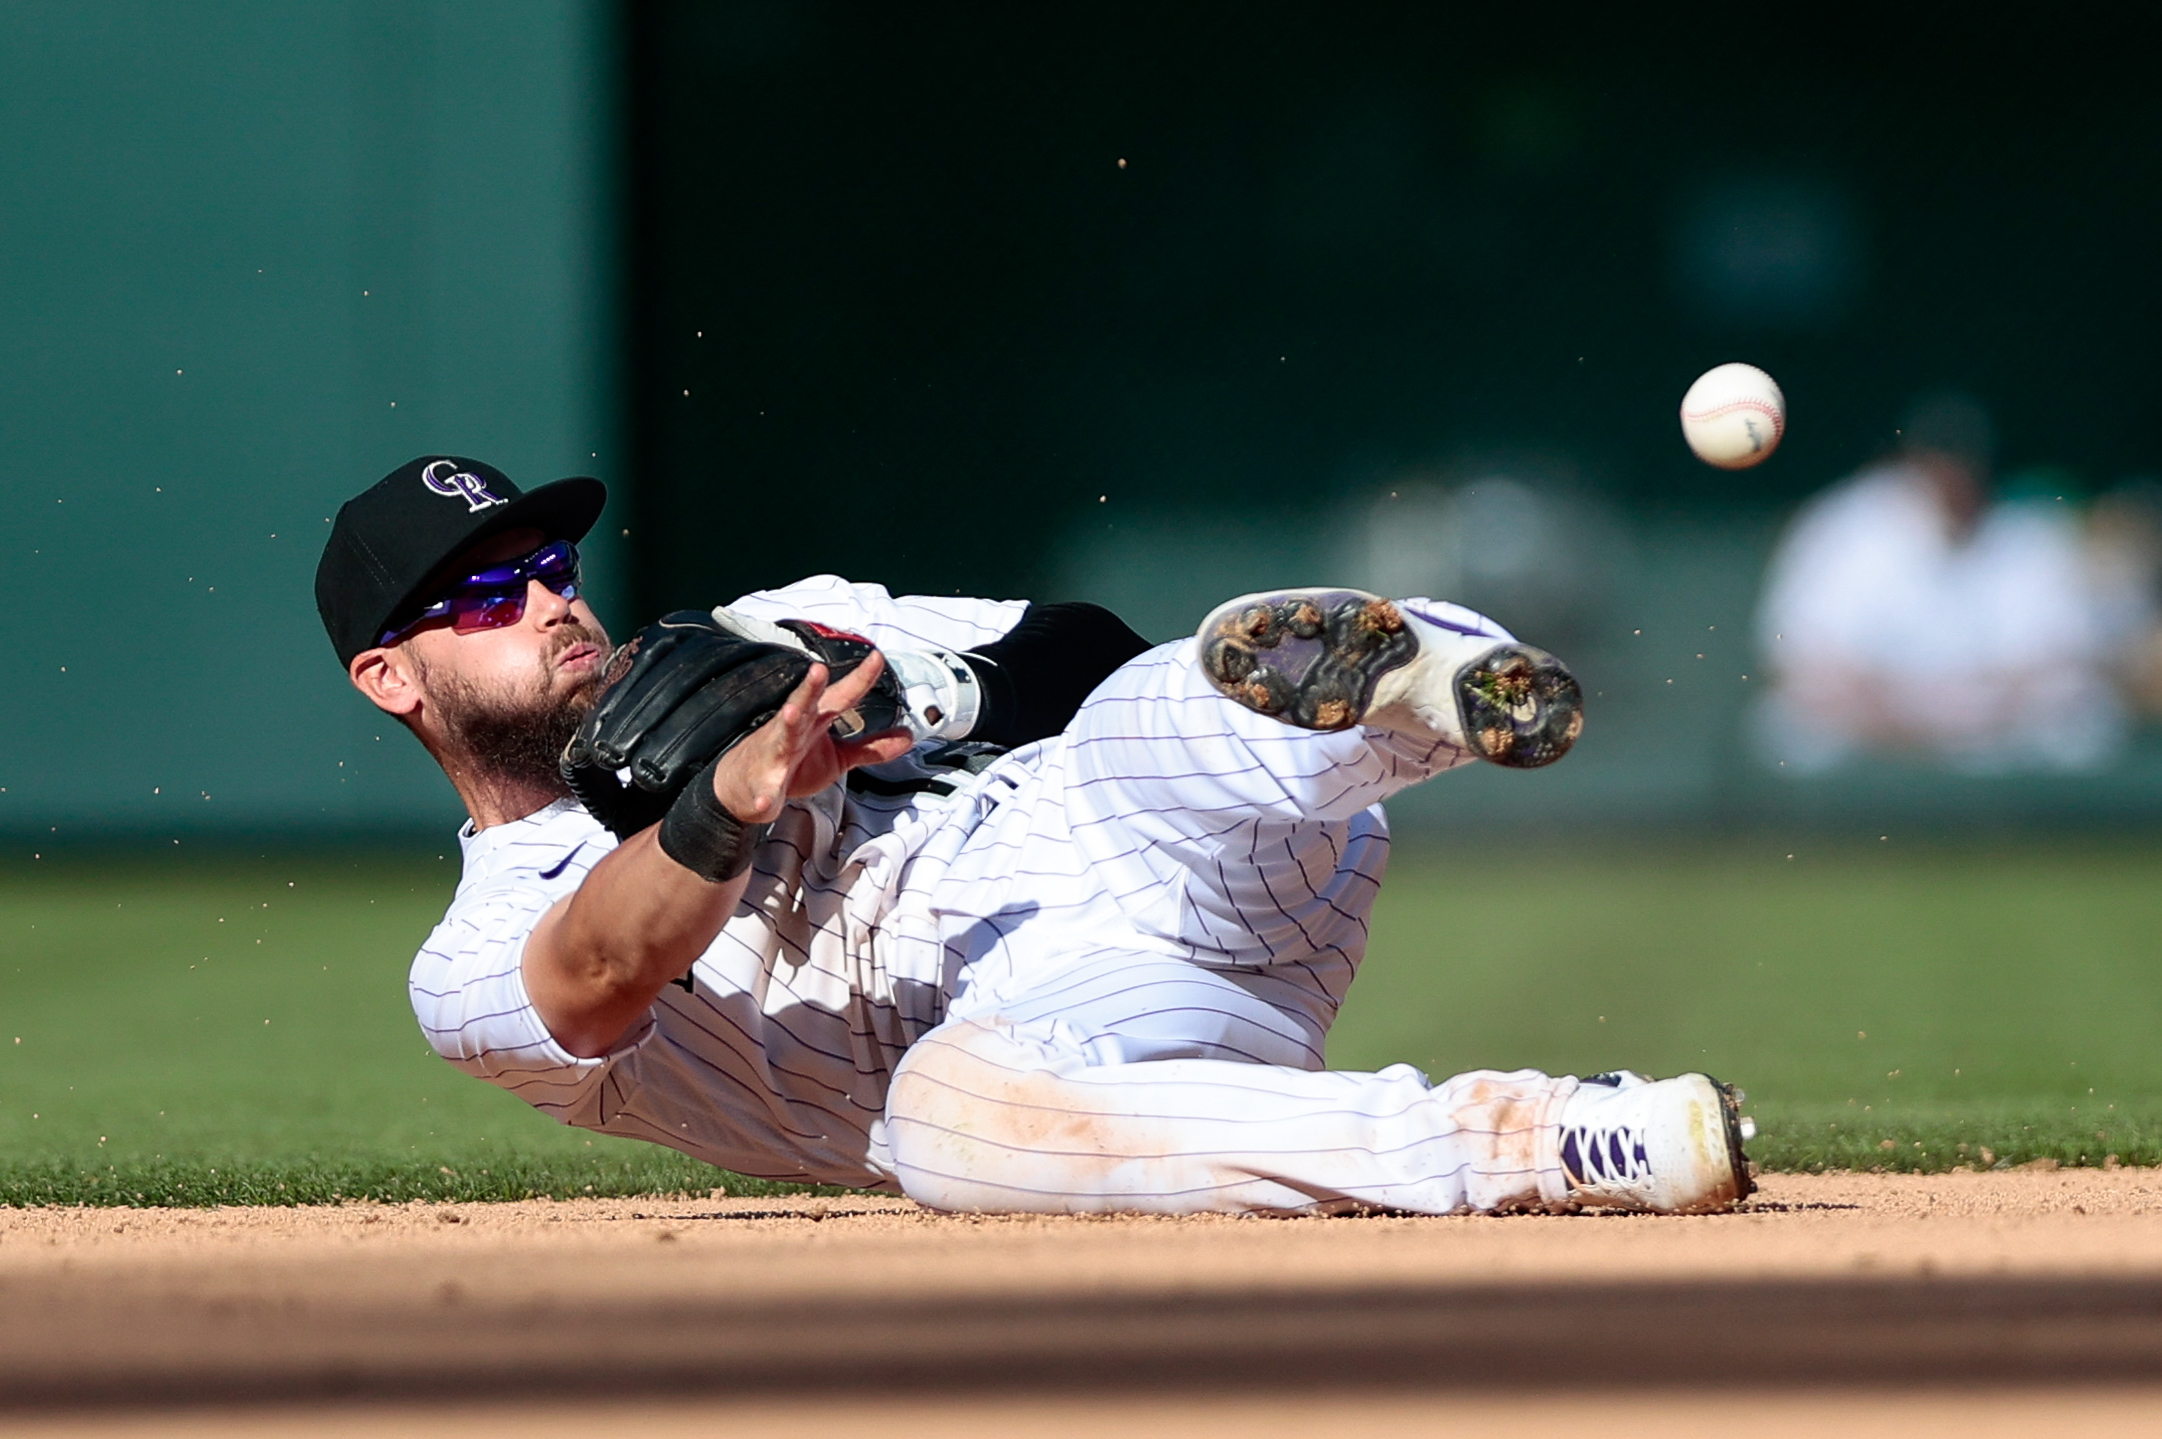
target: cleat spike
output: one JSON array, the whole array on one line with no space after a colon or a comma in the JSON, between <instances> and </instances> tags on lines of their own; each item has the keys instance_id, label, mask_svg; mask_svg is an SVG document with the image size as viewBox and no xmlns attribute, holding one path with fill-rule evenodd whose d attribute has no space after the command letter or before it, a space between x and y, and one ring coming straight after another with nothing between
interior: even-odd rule
<instances>
[{"instance_id":1,"label":"cleat spike","mask_svg":"<svg viewBox=\"0 0 2162 1439\"><path fill-rule=\"evenodd\" d=\"M1582 692L1566 667L1546 652L1422 614L1382 597L1346 588L1261 593L1230 601L1211 614L1199 631L1202 670L1221 693L1250 709L1302 728L1335 732L1361 723L1436 735L1469 753L1506 767L1535 768L1562 758L1582 731Z\"/></svg>"}]
</instances>

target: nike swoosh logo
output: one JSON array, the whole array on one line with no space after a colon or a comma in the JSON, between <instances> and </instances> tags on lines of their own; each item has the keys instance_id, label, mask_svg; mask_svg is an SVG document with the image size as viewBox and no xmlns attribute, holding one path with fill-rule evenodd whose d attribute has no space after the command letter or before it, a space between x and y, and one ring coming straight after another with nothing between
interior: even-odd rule
<instances>
[{"instance_id":1,"label":"nike swoosh logo","mask_svg":"<svg viewBox=\"0 0 2162 1439\"><path fill-rule=\"evenodd\" d=\"M583 841L553 866L539 872L540 877L545 880L551 880L559 876L582 849Z\"/></svg>"}]
</instances>

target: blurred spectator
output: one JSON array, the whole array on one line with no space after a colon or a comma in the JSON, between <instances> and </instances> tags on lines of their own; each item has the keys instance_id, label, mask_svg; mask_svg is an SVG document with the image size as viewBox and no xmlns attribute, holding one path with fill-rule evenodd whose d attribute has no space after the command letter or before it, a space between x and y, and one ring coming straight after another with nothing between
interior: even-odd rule
<instances>
[{"instance_id":1,"label":"blurred spectator","mask_svg":"<svg viewBox=\"0 0 2162 1439\"><path fill-rule=\"evenodd\" d=\"M2093 768L2106 762L2124 740L2126 711L2112 682L2113 653L2127 642L2125 630L2152 628L2118 588L2113 614L2073 509L2051 496L1988 503L1994 434L1985 411L1966 395L1927 395L1908 412L1895 453L1809 502L1784 534L1770 566L1759 614L1759 643L1773 687L1759 713L1762 752L1790 774L1823 771L1858 753L1919 755L1973 771Z\"/></svg>"},{"instance_id":2,"label":"blurred spectator","mask_svg":"<svg viewBox=\"0 0 2162 1439\"><path fill-rule=\"evenodd\" d=\"M1538 473L1560 466L1532 461L1505 469L1485 467L1397 474L1346 535L1346 569L1362 587L1392 595L1447 595L1505 619L1513 631L1551 649L1577 645L1590 619L1602 615L1614 568L1628 541L1607 516L1566 483Z\"/></svg>"},{"instance_id":3,"label":"blurred spectator","mask_svg":"<svg viewBox=\"0 0 2162 1439\"><path fill-rule=\"evenodd\" d=\"M2131 707L2147 718L2162 717L2162 566L2162 483L2145 478L2128 481L2100 497L2088 512L2086 535L2091 578L2095 590L2098 618L2120 692Z\"/></svg>"}]
</instances>

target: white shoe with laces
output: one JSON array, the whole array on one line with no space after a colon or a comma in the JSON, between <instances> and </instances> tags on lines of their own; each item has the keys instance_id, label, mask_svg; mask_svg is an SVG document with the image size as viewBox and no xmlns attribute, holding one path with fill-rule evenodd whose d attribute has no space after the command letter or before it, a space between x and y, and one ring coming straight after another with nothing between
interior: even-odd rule
<instances>
[{"instance_id":1,"label":"white shoe with laces","mask_svg":"<svg viewBox=\"0 0 2162 1439\"><path fill-rule=\"evenodd\" d=\"M1756 1133L1754 1123L1739 1113L1744 1094L1699 1072L1659 1081L1623 1071L1586 1078L1562 1107L1558 1139L1560 1163L1569 1184L1571 1204L1673 1214L1705 1213L1729 1208L1754 1191L1751 1168L1741 1146Z\"/></svg>"}]
</instances>

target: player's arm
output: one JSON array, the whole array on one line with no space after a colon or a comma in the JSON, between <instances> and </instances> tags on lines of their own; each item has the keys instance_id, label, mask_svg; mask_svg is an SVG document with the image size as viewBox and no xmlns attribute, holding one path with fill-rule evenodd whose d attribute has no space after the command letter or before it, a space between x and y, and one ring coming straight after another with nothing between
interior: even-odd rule
<instances>
[{"instance_id":1,"label":"player's arm","mask_svg":"<svg viewBox=\"0 0 2162 1439\"><path fill-rule=\"evenodd\" d=\"M1038 603L927 596L893 596L883 587L822 574L776 590L756 592L738 599L715 616L742 616L770 623L805 619L860 634L895 658L894 669L904 688L913 689L921 675L909 665L910 653L930 646L961 653L939 658L964 662L976 676L980 698L960 710L977 716L964 733L948 727L933 738L981 740L1011 749L1063 731L1087 696L1119 667L1147 650L1150 643L1110 610L1091 603Z\"/></svg>"},{"instance_id":2,"label":"player's arm","mask_svg":"<svg viewBox=\"0 0 2162 1439\"><path fill-rule=\"evenodd\" d=\"M894 596L881 584L848 581L832 574L809 576L790 585L749 593L729 602L729 611L773 622L798 618L863 635L887 652L931 647L966 652L999 638L1012 628L1028 607L1027 601L978 599L958 596Z\"/></svg>"},{"instance_id":3,"label":"player's arm","mask_svg":"<svg viewBox=\"0 0 2162 1439\"><path fill-rule=\"evenodd\" d=\"M685 794L664 821L632 835L592 870L577 890L553 906L538 922L524 950L523 975L529 997L553 1038L572 1054L587 1058L606 1054L646 1012L667 983L681 976L713 940L743 895L749 871L739 863L759 832L779 816L788 798L818 792L857 765L899 758L911 744L907 734L887 734L844 745L831 738L832 723L860 700L876 679L882 665L876 656L829 688L825 666L814 665L772 719L745 736L695 782L709 786L711 796ZM663 844L663 829L670 829L674 857Z\"/></svg>"}]
</instances>

